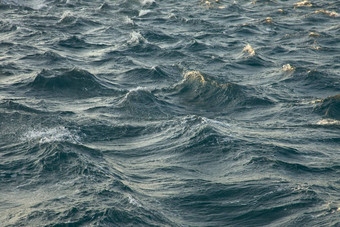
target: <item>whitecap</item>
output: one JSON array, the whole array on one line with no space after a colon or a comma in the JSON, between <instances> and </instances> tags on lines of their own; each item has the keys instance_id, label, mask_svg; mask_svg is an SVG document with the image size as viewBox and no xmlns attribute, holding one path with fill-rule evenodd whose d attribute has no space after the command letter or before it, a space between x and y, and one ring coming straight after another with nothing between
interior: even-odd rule
<instances>
[{"instance_id":1,"label":"whitecap","mask_svg":"<svg viewBox=\"0 0 340 227\"><path fill-rule=\"evenodd\" d=\"M142 5L145 5L150 4L150 5L156 1L153 0L142 0L140 1Z\"/></svg>"},{"instance_id":2,"label":"whitecap","mask_svg":"<svg viewBox=\"0 0 340 227\"><path fill-rule=\"evenodd\" d=\"M63 126L57 126L59 127L49 128L36 128L29 130L24 133L23 134L21 138L22 141L26 141L39 140L39 143L46 143L55 142L66 141L76 143L80 142L80 138L75 131L71 130L68 129Z\"/></svg>"},{"instance_id":3,"label":"whitecap","mask_svg":"<svg viewBox=\"0 0 340 227\"><path fill-rule=\"evenodd\" d=\"M140 17L145 15L151 12L151 10L142 10L144 9L140 10L139 15Z\"/></svg>"},{"instance_id":4,"label":"whitecap","mask_svg":"<svg viewBox=\"0 0 340 227\"><path fill-rule=\"evenodd\" d=\"M45 1L43 0L32 0L34 1L30 1L30 7L36 10L39 10L47 6Z\"/></svg>"},{"instance_id":5,"label":"whitecap","mask_svg":"<svg viewBox=\"0 0 340 227\"><path fill-rule=\"evenodd\" d=\"M321 119L323 120L319 120L317 123L317 125L340 125L340 121L332 119Z\"/></svg>"},{"instance_id":6,"label":"whitecap","mask_svg":"<svg viewBox=\"0 0 340 227\"><path fill-rule=\"evenodd\" d=\"M294 4L295 9L297 7L311 7L312 5L313 4L309 1L305 0Z\"/></svg>"},{"instance_id":7,"label":"whitecap","mask_svg":"<svg viewBox=\"0 0 340 227\"><path fill-rule=\"evenodd\" d=\"M142 207L142 206L139 201L134 198L133 198L129 193L128 198L129 203L133 205L138 207Z\"/></svg>"},{"instance_id":8,"label":"whitecap","mask_svg":"<svg viewBox=\"0 0 340 227\"><path fill-rule=\"evenodd\" d=\"M134 21L129 17L127 16L123 18L124 25L125 24L129 24L134 25Z\"/></svg>"},{"instance_id":9,"label":"whitecap","mask_svg":"<svg viewBox=\"0 0 340 227\"><path fill-rule=\"evenodd\" d=\"M147 43L147 40L138 32L132 31L134 32L130 33L130 41L129 39L128 44L134 44Z\"/></svg>"},{"instance_id":10,"label":"whitecap","mask_svg":"<svg viewBox=\"0 0 340 227\"><path fill-rule=\"evenodd\" d=\"M322 13L327 15L331 17L338 17L339 15L338 13L334 11L330 11L322 9L318 10L317 10L313 13L317 14Z\"/></svg>"},{"instance_id":11,"label":"whitecap","mask_svg":"<svg viewBox=\"0 0 340 227\"><path fill-rule=\"evenodd\" d=\"M72 12L67 10L68 11L64 11L58 22L59 23L67 23L72 22L73 19L72 18L73 14L72 16Z\"/></svg>"},{"instance_id":12,"label":"whitecap","mask_svg":"<svg viewBox=\"0 0 340 227\"><path fill-rule=\"evenodd\" d=\"M247 44L243 49L242 53L243 52L247 52L250 56L254 56L255 55L255 51L250 44Z\"/></svg>"},{"instance_id":13,"label":"whitecap","mask_svg":"<svg viewBox=\"0 0 340 227\"><path fill-rule=\"evenodd\" d=\"M282 71L291 72L295 70L296 69L289 64L287 64L282 66Z\"/></svg>"}]
</instances>

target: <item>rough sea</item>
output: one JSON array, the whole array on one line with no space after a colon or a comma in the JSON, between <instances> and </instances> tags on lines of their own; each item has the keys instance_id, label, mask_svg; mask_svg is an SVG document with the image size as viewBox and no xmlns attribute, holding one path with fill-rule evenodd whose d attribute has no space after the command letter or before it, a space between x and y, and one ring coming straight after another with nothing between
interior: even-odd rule
<instances>
[{"instance_id":1,"label":"rough sea","mask_svg":"<svg viewBox=\"0 0 340 227\"><path fill-rule=\"evenodd\" d=\"M340 226L340 1L312 0L223 0L108 0L102 1L80 0L0 0L0 226L244 226Z\"/></svg>"}]
</instances>

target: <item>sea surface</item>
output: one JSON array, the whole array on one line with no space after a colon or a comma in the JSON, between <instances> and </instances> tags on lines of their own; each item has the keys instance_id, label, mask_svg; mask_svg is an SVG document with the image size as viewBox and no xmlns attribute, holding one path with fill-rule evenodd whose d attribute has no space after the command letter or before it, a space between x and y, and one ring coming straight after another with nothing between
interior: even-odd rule
<instances>
[{"instance_id":1,"label":"sea surface","mask_svg":"<svg viewBox=\"0 0 340 227\"><path fill-rule=\"evenodd\" d=\"M340 1L313 0L309 1L289 0L203 0L110 0L100 1L78 0L0 0L0 226L257 226L340 226Z\"/></svg>"}]
</instances>

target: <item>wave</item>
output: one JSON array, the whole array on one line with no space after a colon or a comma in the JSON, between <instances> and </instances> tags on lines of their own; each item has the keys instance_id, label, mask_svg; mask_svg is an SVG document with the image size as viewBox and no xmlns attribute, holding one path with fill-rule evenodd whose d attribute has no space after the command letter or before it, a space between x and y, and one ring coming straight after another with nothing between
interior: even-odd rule
<instances>
[{"instance_id":1,"label":"wave","mask_svg":"<svg viewBox=\"0 0 340 227\"><path fill-rule=\"evenodd\" d=\"M214 183L208 180L189 179L178 184L180 188L184 189L182 193L175 193L163 202L170 205L178 218L177 222L181 224L181 219L187 220L190 226L199 226L203 221L205 225L214 226L223 226L227 223L232 226L253 226L255 219L256 225L260 226L271 225L277 222L277 225L291 221L292 212L302 214L301 208L312 207L320 203L314 191L307 189L301 192L296 190L291 186L282 182L270 182L269 180L247 181L243 181L242 183L234 182ZM292 192L294 195L294 202L286 199L291 196ZM282 217L279 220L268 218L268 215L276 217ZM303 223L305 222L294 220L298 223ZM185 191L190 188L190 193Z\"/></svg>"},{"instance_id":2,"label":"wave","mask_svg":"<svg viewBox=\"0 0 340 227\"><path fill-rule=\"evenodd\" d=\"M220 83L208 77L204 77L199 71L191 71L184 74L184 79L180 83L175 85L173 89L174 95L181 97L181 102L183 101L188 104L199 106L205 106L213 108L213 107L224 106L235 100L240 96L244 96L241 87L236 84L228 83Z\"/></svg>"},{"instance_id":3,"label":"wave","mask_svg":"<svg viewBox=\"0 0 340 227\"><path fill-rule=\"evenodd\" d=\"M47 6L45 0L32 0L23 2L18 0L1 0L0 2L1 6L2 4L6 6L7 4L10 8L15 7L22 8L30 10L40 10L46 7Z\"/></svg>"},{"instance_id":4,"label":"wave","mask_svg":"<svg viewBox=\"0 0 340 227\"><path fill-rule=\"evenodd\" d=\"M129 55L132 53L140 55L146 55L151 53L155 53L161 50L161 49L158 45L150 43L141 33L137 32L133 32L130 34L130 38L126 43L125 47L126 49L125 50L128 54Z\"/></svg>"},{"instance_id":5,"label":"wave","mask_svg":"<svg viewBox=\"0 0 340 227\"><path fill-rule=\"evenodd\" d=\"M132 85L135 85L135 81L140 81L139 86L158 87L163 86L167 86L170 80L175 82L175 77L176 79L177 75L181 73L181 68L180 70L178 66L159 65L161 66L151 67L140 67L132 69L129 70L124 72L118 76L119 80L122 84L126 84L128 83Z\"/></svg>"},{"instance_id":6,"label":"wave","mask_svg":"<svg viewBox=\"0 0 340 227\"><path fill-rule=\"evenodd\" d=\"M85 97L100 95L106 95L110 94L113 95L119 93L119 91L105 86L105 82L101 81L94 75L84 70L73 68L75 69L42 70L28 86L30 87L32 91L43 91L51 95L55 95L57 91L57 93L62 96L65 95L78 95L78 97L86 96Z\"/></svg>"},{"instance_id":7,"label":"wave","mask_svg":"<svg viewBox=\"0 0 340 227\"><path fill-rule=\"evenodd\" d=\"M304 90L303 91L307 88L312 88L314 92L315 91L323 91L327 90L338 91L339 83L336 75L332 73L330 73L326 71L316 70L312 70L302 67L296 66L293 73L289 75L289 77L282 80L284 83L288 83L300 90Z\"/></svg>"},{"instance_id":8,"label":"wave","mask_svg":"<svg viewBox=\"0 0 340 227\"><path fill-rule=\"evenodd\" d=\"M14 63L9 63L5 64L0 64L0 75L3 76L11 76L15 75L15 74L18 69L18 65Z\"/></svg>"},{"instance_id":9,"label":"wave","mask_svg":"<svg viewBox=\"0 0 340 227\"><path fill-rule=\"evenodd\" d=\"M64 29L75 29L77 30L88 29L91 27L97 27L101 25L101 23L100 22L89 19L88 18L75 16L77 14L74 14L70 11L65 11L62 15L57 23L56 22L57 27Z\"/></svg>"},{"instance_id":10,"label":"wave","mask_svg":"<svg viewBox=\"0 0 340 227\"><path fill-rule=\"evenodd\" d=\"M319 174L330 174L335 173L339 170L340 166L335 165L333 166L322 167L316 166L308 166L308 163L304 164L302 164L295 162L294 163L280 160L277 160L265 157L253 157L248 163L247 165L251 165L255 168L260 168L264 166L270 166L272 170L273 169L278 170L276 171L282 170L290 172L292 175L303 174L308 174L312 175Z\"/></svg>"},{"instance_id":11,"label":"wave","mask_svg":"<svg viewBox=\"0 0 340 227\"><path fill-rule=\"evenodd\" d=\"M142 31L142 36L146 38L145 39L150 41L151 42L159 43L168 42L174 42L178 40L171 35L164 32L160 30L153 30L155 29L151 30Z\"/></svg>"},{"instance_id":12,"label":"wave","mask_svg":"<svg viewBox=\"0 0 340 227\"><path fill-rule=\"evenodd\" d=\"M0 108L4 108L9 110L22 111L28 113L41 114L45 112L25 105L19 103L11 100L9 100L2 103L0 103Z\"/></svg>"},{"instance_id":13,"label":"wave","mask_svg":"<svg viewBox=\"0 0 340 227\"><path fill-rule=\"evenodd\" d=\"M0 21L0 33L8 33L14 31L18 30L17 29L17 26L12 24L9 22Z\"/></svg>"},{"instance_id":14,"label":"wave","mask_svg":"<svg viewBox=\"0 0 340 227\"><path fill-rule=\"evenodd\" d=\"M243 109L250 105L250 106L263 105L269 105L273 103L268 99L258 98L254 95L248 95L245 87L232 83L221 83L210 77L204 76L198 71L190 71L184 74L184 78L182 81L170 88L164 89L164 92L169 92L172 97L176 98L179 103L189 107L193 107L201 109L204 112L221 111L232 112L238 109Z\"/></svg>"},{"instance_id":15,"label":"wave","mask_svg":"<svg viewBox=\"0 0 340 227\"><path fill-rule=\"evenodd\" d=\"M119 102L117 106L120 111L124 112L124 115L129 112L129 116L136 118L151 118L149 119L161 118L170 116L172 112L173 112L171 108L171 104L159 99L150 91L145 88L139 87L138 88L130 90Z\"/></svg>"},{"instance_id":16,"label":"wave","mask_svg":"<svg viewBox=\"0 0 340 227\"><path fill-rule=\"evenodd\" d=\"M319 105L313 109L317 112L323 114L324 117L340 120L340 94L337 95L328 97L322 100L321 101Z\"/></svg>"},{"instance_id":17,"label":"wave","mask_svg":"<svg viewBox=\"0 0 340 227\"><path fill-rule=\"evenodd\" d=\"M85 41L84 39L77 36L72 36L68 38L58 41L58 45L62 47L73 49L78 49L101 48L105 45L101 44L92 44Z\"/></svg>"},{"instance_id":18,"label":"wave","mask_svg":"<svg viewBox=\"0 0 340 227\"><path fill-rule=\"evenodd\" d=\"M158 67L148 68L139 68L131 69L123 73L124 77L124 79L127 79L135 81L137 79L142 81L148 79L153 80L151 81L158 80L167 79L168 77L167 73L163 71L161 67L157 66Z\"/></svg>"},{"instance_id":19,"label":"wave","mask_svg":"<svg viewBox=\"0 0 340 227\"><path fill-rule=\"evenodd\" d=\"M42 128L29 130L22 135L21 140L24 141L34 141L38 140L40 144L41 143L49 143L53 142L66 141L74 143L79 143L81 139L77 134L77 133L66 128L62 126L58 126L60 127L48 128Z\"/></svg>"},{"instance_id":20,"label":"wave","mask_svg":"<svg viewBox=\"0 0 340 227\"><path fill-rule=\"evenodd\" d=\"M57 53L53 51L47 51L43 53L31 54L26 56L20 59L20 60L25 61L31 61L39 65L45 66L46 65L52 65L50 64L57 65L68 64L69 62L67 58L63 57Z\"/></svg>"}]
</instances>

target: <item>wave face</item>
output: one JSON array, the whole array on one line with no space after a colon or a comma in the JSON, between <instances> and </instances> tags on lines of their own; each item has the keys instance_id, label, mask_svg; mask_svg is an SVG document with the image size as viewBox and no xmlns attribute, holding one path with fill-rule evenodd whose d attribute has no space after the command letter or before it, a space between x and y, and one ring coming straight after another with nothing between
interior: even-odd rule
<instances>
[{"instance_id":1,"label":"wave face","mask_svg":"<svg viewBox=\"0 0 340 227\"><path fill-rule=\"evenodd\" d=\"M0 0L0 226L243 226L327 226L339 226L340 202L340 63L340 1L255 0L251 1L198 1L124 0L114 1L29 0Z\"/></svg>"}]
</instances>

